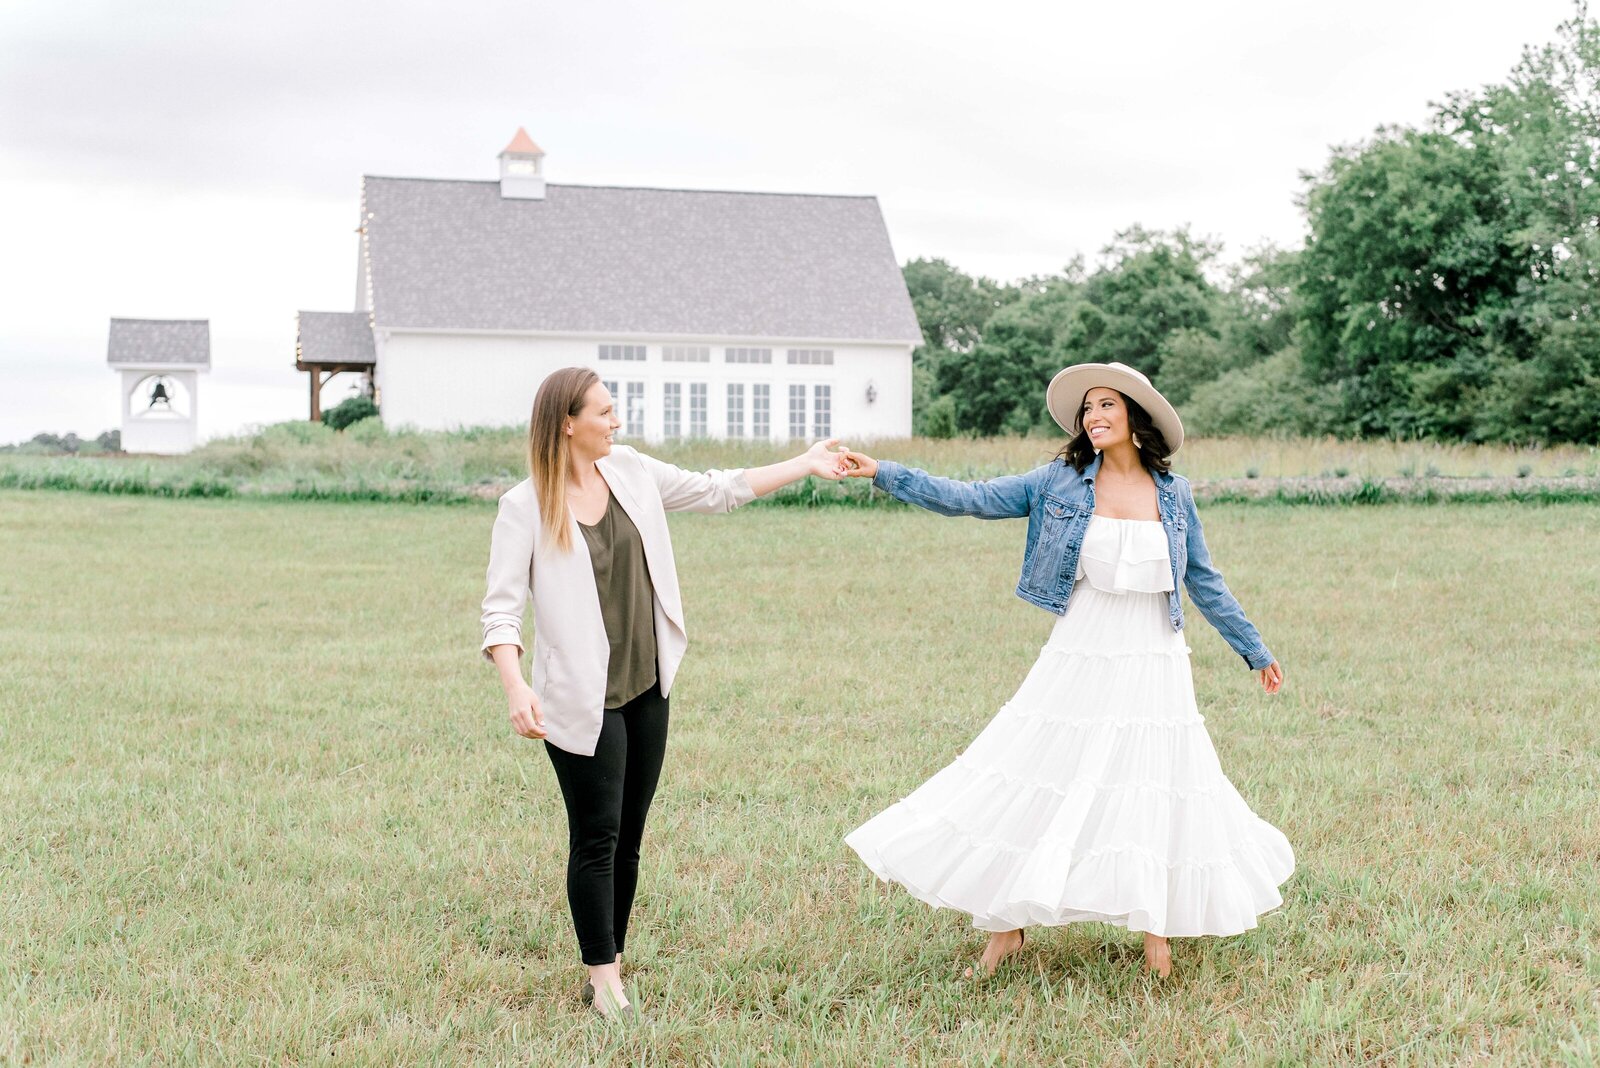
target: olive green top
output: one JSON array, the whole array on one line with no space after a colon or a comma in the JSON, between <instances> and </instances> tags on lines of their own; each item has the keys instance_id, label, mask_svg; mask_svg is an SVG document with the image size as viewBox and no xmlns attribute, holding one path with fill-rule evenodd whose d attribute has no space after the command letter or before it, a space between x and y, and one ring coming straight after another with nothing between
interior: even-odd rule
<instances>
[{"instance_id":1,"label":"olive green top","mask_svg":"<svg viewBox=\"0 0 1600 1068\"><path fill-rule=\"evenodd\" d=\"M640 533L614 496L609 495L606 511L595 525L578 524L588 546L610 651L604 707L608 709L620 708L649 689L657 681L657 650L654 632L653 591Z\"/></svg>"}]
</instances>

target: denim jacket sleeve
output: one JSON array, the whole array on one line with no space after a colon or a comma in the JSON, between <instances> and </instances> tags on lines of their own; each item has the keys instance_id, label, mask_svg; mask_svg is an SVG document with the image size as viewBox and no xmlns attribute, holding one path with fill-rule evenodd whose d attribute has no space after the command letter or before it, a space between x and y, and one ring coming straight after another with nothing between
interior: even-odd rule
<instances>
[{"instance_id":1,"label":"denim jacket sleeve","mask_svg":"<svg viewBox=\"0 0 1600 1068\"><path fill-rule=\"evenodd\" d=\"M1241 606L1212 562L1205 540L1192 493L1185 482L1180 494L1186 514L1187 540L1187 561L1184 584L1196 608L1254 671L1269 666L1275 659L1264 643L1259 633L1246 617Z\"/></svg>"},{"instance_id":2,"label":"denim jacket sleeve","mask_svg":"<svg viewBox=\"0 0 1600 1068\"><path fill-rule=\"evenodd\" d=\"M969 482L940 477L890 461L880 461L872 484L900 500L946 516L969 516L986 519L1019 518L1028 516L1035 493L1036 476L1044 467L1023 475L1004 476L989 480Z\"/></svg>"}]
</instances>

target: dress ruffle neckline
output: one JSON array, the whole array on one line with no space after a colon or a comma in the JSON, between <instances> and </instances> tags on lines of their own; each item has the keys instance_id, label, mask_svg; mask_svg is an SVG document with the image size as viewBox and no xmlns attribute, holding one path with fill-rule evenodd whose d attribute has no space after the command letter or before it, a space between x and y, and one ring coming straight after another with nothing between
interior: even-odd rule
<instances>
[{"instance_id":1,"label":"dress ruffle neckline","mask_svg":"<svg viewBox=\"0 0 1600 1068\"><path fill-rule=\"evenodd\" d=\"M1165 526L1158 520L1138 520L1114 518L1096 514L1091 516L1080 551L1077 578L1104 592L1117 594L1169 592L1174 588Z\"/></svg>"}]
</instances>

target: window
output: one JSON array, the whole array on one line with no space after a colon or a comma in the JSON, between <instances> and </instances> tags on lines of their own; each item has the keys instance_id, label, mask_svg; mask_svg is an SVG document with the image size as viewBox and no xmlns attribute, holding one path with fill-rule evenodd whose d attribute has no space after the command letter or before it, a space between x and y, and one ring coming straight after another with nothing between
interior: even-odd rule
<instances>
[{"instance_id":1,"label":"window","mask_svg":"<svg viewBox=\"0 0 1600 1068\"><path fill-rule=\"evenodd\" d=\"M762 383L751 385L751 435L757 439L769 439L771 435L770 423L771 389L769 384Z\"/></svg>"},{"instance_id":2,"label":"window","mask_svg":"<svg viewBox=\"0 0 1600 1068\"><path fill-rule=\"evenodd\" d=\"M611 396L615 405L620 405L621 402L618 383L614 380L602 381L602 384Z\"/></svg>"},{"instance_id":3,"label":"window","mask_svg":"<svg viewBox=\"0 0 1600 1068\"><path fill-rule=\"evenodd\" d=\"M789 387L789 437L796 440L806 438L806 386L792 383Z\"/></svg>"},{"instance_id":4,"label":"window","mask_svg":"<svg viewBox=\"0 0 1600 1068\"><path fill-rule=\"evenodd\" d=\"M820 439L831 437L831 386L818 384L813 386L812 438Z\"/></svg>"},{"instance_id":5,"label":"window","mask_svg":"<svg viewBox=\"0 0 1600 1068\"><path fill-rule=\"evenodd\" d=\"M646 346L639 345L601 344L598 348L598 358L603 361L644 361L646 357Z\"/></svg>"},{"instance_id":6,"label":"window","mask_svg":"<svg viewBox=\"0 0 1600 1068\"><path fill-rule=\"evenodd\" d=\"M745 415L744 411L745 385L729 383L727 389L727 436L731 438L740 438L745 436Z\"/></svg>"},{"instance_id":7,"label":"window","mask_svg":"<svg viewBox=\"0 0 1600 1068\"><path fill-rule=\"evenodd\" d=\"M710 348L706 346L662 346L662 361L667 362L687 362L708 363L710 359Z\"/></svg>"},{"instance_id":8,"label":"window","mask_svg":"<svg viewBox=\"0 0 1600 1068\"><path fill-rule=\"evenodd\" d=\"M702 438L707 437L707 409L708 387L706 383L691 383L689 387L690 392L689 419L689 433L691 437Z\"/></svg>"},{"instance_id":9,"label":"window","mask_svg":"<svg viewBox=\"0 0 1600 1068\"><path fill-rule=\"evenodd\" d=\"M725 350L725 361L729 363L752 364L770 364L772 360L772 350L768 348L738 348L730 347Z\"/></svg>"},{"instance_id":10,"label":"window","mask_svg":"<svg viewBox=\"0 0 1600 1068\"><path fill-rule=\"evenodd\" d=\"M636 437L642 436L644 432L645 411L644 382L627 382L626 387L626 418L625 434Z\"/></svg>"},{"instance_id":11,"label":"window","mask_svg":"<svg viewBox=\"0 0 1600 1068\"><path fill-rule=\"evenodd\" d=\"M682 436L682 388L680 383L670 382L663 385L663 435L668 438L677 438Z\"/></svg>"},{"instance_id":12,"label":"window","mask_svg":"<svg viewBox=\"0 0 1600 1068\"><path fill-rule=\"evenodd\" d=\"M787 362L791 365L832 365L834 361L834 355L833 350L819 349L789 349L787 353Z\"/></svg>"}]
</instances>

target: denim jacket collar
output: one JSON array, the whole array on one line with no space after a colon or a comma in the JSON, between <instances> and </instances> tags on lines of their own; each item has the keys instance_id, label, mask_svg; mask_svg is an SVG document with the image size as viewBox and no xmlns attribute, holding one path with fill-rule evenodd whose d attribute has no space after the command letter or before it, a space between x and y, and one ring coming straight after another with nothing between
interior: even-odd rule
<instances>
[{"instance_id":1,"label":"denim jacket collar","mask_svg":"<svg viewBox=\"0 0 1600 1068\"><path fill-rule=\"evenodd\" d=\"M1082 472L1081 477L1085 482L1093 483L1103 461L1103 452L1096 451L1094 457ZM1169 471L1153 471L1152 475L1158 487L1164 489L1170 488L1174 480L1173 474Z\"/></svg>"}]
</instances>

